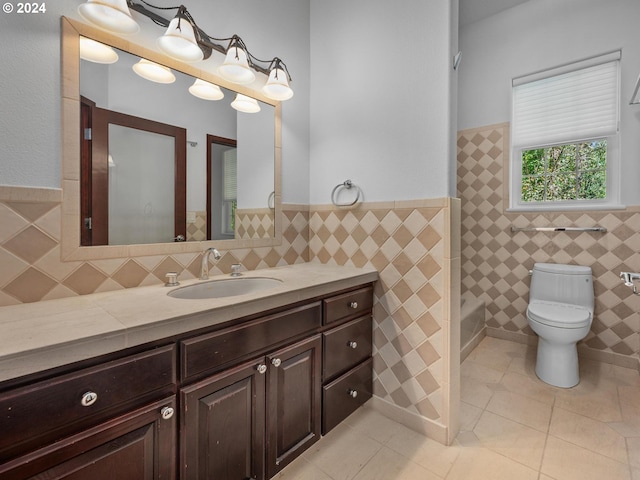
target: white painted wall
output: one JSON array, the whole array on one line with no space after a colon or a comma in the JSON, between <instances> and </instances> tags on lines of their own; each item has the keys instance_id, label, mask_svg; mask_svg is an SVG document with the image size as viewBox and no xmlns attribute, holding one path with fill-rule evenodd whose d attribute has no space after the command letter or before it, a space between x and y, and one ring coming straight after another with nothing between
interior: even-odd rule
<instances>
[{"instance_id":1,"label":"white painted wall","mask_svg":"<svg viewBox=\"0 0 640 480\"><path fill-rule=\"evenodd\" d=\"M455 194L450 177L450 166L454 160L451 145L451 119L455 114L450 103L453 83L451 30L457 22L457 0L405 0L399 3L386 0L311 0L311 174L310 196L311 204L328 204L334 186L349 178L363 189L366 201L384 201L440 197Z\"/></svg>"},{"instance_id":2,"label":"white painted wall","mask_svg":"<svg viewBox=\"0 0 640 480\"><path fill-rule=\"evenodd\" d=\"M458 126L460 130L503 122L510 120L511 78L622 48L621 75L621 160L622 204L640 205L640 189L637 185L640 173L640 106L627 105L640 70L640 2L636 0L531 0L486 19L460 27L460 47L464 55L459 73L458 112Z\"/></svg>"},{"instance_id":3,"label":"white painted wall","mask_svg":"<svg viewBox=\"0 0 640 480\"><path fill-rule=\"evenodd\" d=\"M46 2L47 12L35 15L0 14L0 63L2 67L0 71L0 185L11 185L59 188L61 179L60 138L60 19L62 15L78 19L77 7L83 0L59 0ZM232 0L188 0L188 8L200 26L210 34L219 37L228 37L235 33L241 35L255 56L263 58L281 57L291 69L296 95L283 107L283 201L290 203L308 203L309 161L309 2L296 0L246 0L239 2ZM142 32L129 37L134 42L155 48L155 38L163 33L161 28L134 12L134 16L141 26ZM221 55L215 59L201 63L202 68L214 70L222 60ZM256 86L266 78L260 74Z\"/></svg>"},{"instance_id":4,"label":"white painted wall","mask_svg":"<svg viewBox=\"0 0 640 480\"><path fill-rule=\"evenodd\" d=\"M281 56L291 69L295 96L283 105L283 202L288 203L328 203L331 188L349 177L363 188L367 202L448 196L454 191L450 172L454 154L450 135L456 117L450 99L454 93L451 63L454 45L457 0L406 0L401 6L385 0L269 0L217 0L213 6L208 0L189 0L189 10L206 31L217 36L241 35L259 57ZM76 10L81 0L48 1L45 15L0 15L2 107L0 111L0 184L48 187L60 187L60 15L78 18ZM143 29L130 40L153 47L160 30L147 19L134 13ZM216 69L216 61L202 62L202 69ZM310 75L315 79L311 92Z\"/></svg>"}]
</instances>

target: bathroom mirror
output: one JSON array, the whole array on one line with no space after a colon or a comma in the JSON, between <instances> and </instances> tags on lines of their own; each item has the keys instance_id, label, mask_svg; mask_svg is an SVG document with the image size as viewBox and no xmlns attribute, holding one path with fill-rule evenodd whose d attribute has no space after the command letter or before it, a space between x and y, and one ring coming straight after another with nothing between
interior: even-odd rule
<instances>
[{"instance_id":1,"label":"bathroom mirror","mask_svg":"<svg viewBox=\"0 0 640 480\"><path fill-rule=\"evenodd\" d=\"M212 73L168 58L162 54L134 44L80 22L62 17L63 47L62 83L63 97L63 222L62 243L63 257L67 259L87 259L197 251L204 249L203 241L212 240L218 248L246 248L278 245L282 239L278 221L280 208L280 104L247 87L230 84ZM80 107L88 100L121 114L183 129L186 133L183 139L176 136L159 149L185 150L184 172L168 179L163 177L154 198L166 196L173 205L174 228L165 220L168 230L157 239L144 236L102 242L101 246L84 246L80 236L86 221L80 208L83 178L87 173L81 168ZM79 36L91 38L119 49L118 67L94 64L84 66L85 60L79 58ZM172 85L156 85L134 74L131 65L138 61L137 56L170 67L177 79ZM190 94L188 89L197 77L223 87L225 98L220 101L203 100ZM109 179L120 167L114 152L124 159L122 148L114 144L105 149L102 170L103 180L108 185ZM257 114L240 113L229 106L237 91L260 101L261 111ZM136 199L142 218L133 224L139 226L150 217L166 209L153 201ZM236 142L233 154L235 161L220 161L226 147L221 150L212 139L220 138ZM230 173L232 162L236 181L233 201L228 197L229 189L224 190L224 172ZM178 167L177 154L151 173L157 178L162 173L172 174L171 161ZM109 124L109 136L114 140L127 135L122 126ZM146 129L133 144L139 149L131 156L136 158L150 135ZM156 89L164 96L164 101L151 97L141 101L142 93ZM124 185L131 192L131 178L123 177L111 183ZM186 242L175 242L174 237L181 233L182 225ZM108 88L101 93L97 86L107 78ZM174 87L175 93L168 94L160 87ZM110 197L104 204L114 211ZM127 212L131 209L125 204L119 211ZM115 70L105 77L105 68ZM121 201L123 195L111 195ZM184 184L184 192L180 190L179 182ZM143 103L153 108L142 109ZM175 200L182 195L181 203Z\"/></svg>"},{"instance_id":2,"label":"bathroom mirror","mask_svg":"<svg viewBox=\"0 0 640 480\"><path fill-rule=\"evenodd\" d=\"M274 190L274 106L260 102L260 112L242 113L231 107L236 93L222 87L220 100L207 100L189 93L196 78L173 70L173 83L159 83L142 78L133 71L142 58L117 49L118 61L107 64L80 59L81 135L88 128L92 133L89 140L81 139L81 198L92 199L81 205L81 245L118 245L247 238L269 238L273 236L273 216L268 204L270 195ZM227 139L222 143L212 143L209 138ZM250 227L257 222L263 227L259 229Z\"/></svg>"}]
</instances>

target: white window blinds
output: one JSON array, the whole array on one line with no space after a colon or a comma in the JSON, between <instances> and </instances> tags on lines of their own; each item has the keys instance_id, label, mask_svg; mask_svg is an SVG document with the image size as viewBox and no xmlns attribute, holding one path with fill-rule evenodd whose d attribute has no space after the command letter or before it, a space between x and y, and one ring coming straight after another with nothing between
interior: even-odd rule
<instances>
[{"instance_id":1,"label":"white window blinds","mask_svg":"<svg viewBox=\"0 0 640 480\"><path fill-rule=\"evenodd\" d=\"M534 147L573 142L617 134L619 112L618 77L620 52L600 57L583 62L513 80L512 143L514 147Z\"/></svg>"},{"instance_id":2,"label":"white window blinds","mask_svg":"<svg viewBox=\"0 0 640 480\"><path fill-rule=\"evenodd\" d=\"M232 201L237 199L237 152L235 147L234 149L226 150L223 154L223 201Z\"/></svg>"}]
</instances>

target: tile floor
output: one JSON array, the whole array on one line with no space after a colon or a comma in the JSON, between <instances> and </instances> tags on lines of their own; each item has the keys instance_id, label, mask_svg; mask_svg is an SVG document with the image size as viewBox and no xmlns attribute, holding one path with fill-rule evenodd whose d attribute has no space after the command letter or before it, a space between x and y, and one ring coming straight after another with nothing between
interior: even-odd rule
<instances>
[{"instance_id":1,"label":"tile floor","mask_svg":"<svg viewBox=\"0 0 640 480\"><path fill-rule=\"evenodd\" d=\"M571 389L560 389L544 384L534 375L535 347L486 337L461 365L461 430L453 446L446 447L390 420L365 405L276 476L278 480L300 479L309 480L476 480L591 480L640 480L640 377L637 371L581 359L581 384Z\"/></svg>"}]
</instances>

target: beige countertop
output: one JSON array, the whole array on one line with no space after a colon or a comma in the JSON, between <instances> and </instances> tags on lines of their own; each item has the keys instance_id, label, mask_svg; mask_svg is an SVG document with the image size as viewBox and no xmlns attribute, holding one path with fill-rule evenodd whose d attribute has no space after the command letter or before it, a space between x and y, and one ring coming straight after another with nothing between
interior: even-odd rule
<instances>
[{"instance_id":1,"label":"beige countertop","mask_svg":"<svg viewBox=\"0 0 640 480\"><path fill-rule=\"evenodd\" d=\"M264 277L279 279L282 283L273 288L254 293L221 298L196 300L172 298L166 294L177 287L149 286L11 306L0 307L0 381L6 380L153 341L231 320L377 280L377 271L372 268L344 267L309 263L244 272L241 278ZM199 279L181 282L180 287L202 282ZM210 276L209 282L231 277L228 275Z\"/></svg>"}]
</instances>

